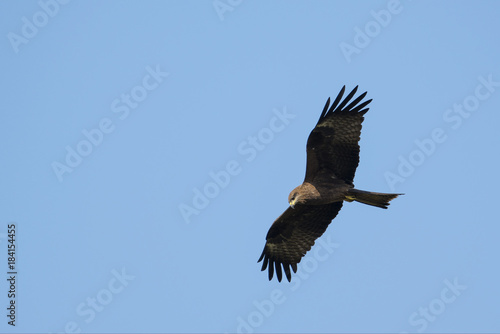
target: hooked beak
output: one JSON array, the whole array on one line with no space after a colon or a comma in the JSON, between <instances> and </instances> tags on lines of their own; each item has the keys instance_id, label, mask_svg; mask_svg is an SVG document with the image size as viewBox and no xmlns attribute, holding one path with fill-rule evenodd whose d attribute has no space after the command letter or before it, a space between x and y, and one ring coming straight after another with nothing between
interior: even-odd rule
<instances>
[{"instance_id":1,"label":"hooked beak","mask_svg":"<svg viewBox=\"0 0 500 334\"><path fill-rule=\"evenodd\" d=\"M290 201L289 204L292 209L294 209L295 204L296 200L295 198L294 200Z\"/></svg>"}]
</instances>

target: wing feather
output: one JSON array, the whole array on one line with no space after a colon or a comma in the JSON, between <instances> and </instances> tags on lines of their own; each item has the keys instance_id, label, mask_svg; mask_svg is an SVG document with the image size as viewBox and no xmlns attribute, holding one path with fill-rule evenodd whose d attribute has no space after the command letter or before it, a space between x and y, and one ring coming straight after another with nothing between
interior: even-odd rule
<instances>
[{"instance_id":1,"label":"wing feather","mask_svg":"<svg viewBox=\"0 0 500 334\"><path fill-rule=\"evenodd\" d=\"M345 85L344 85L337 96L329 110L330 111L334 110L336 108L342 97L344 92L345 92ZM322 116L324 117L326 114Z\"/></svg>"},{"instance_id":2,"label":"wing feather","mask_svg":"<svg viewBox=\"0 0 500 334\"><path fill-rule=\"evenodd\" d=\"M295 274L297 270L297 265L314 244L316 239L322 235L332 220L336 217L342 206L342 202L329 203L331 204L313 206L303 205L298 205L293 209L290 207L274 222L269 231L266 238L266 243L263 252L258 261L259 262L263 260L262 271L269 269L269 280L271 280L275 271L277 276L278 281L282 281L282 268L285 273L287 280L291 282L291 277L290 266Z\"/></svg>"},{"instance_id":3,"label":"wing feather","mask_svg":"<svg viewBox=\"0 0 500 334\"><path fill-rule=\"evenodd\" d=\"M309 136L307 143L307 162L305 182L313 183L318 182L332 181L332 177L343 180L347 184L352 184L355 172L359 162L359 143L363 116L370 108L365 108L372 100L363 101L367 93L363 93L353 100L358 88L357 86L342 100L345 90L344 85L330 107L330 97L327 101L316 126ZM295 209L289 208L273 223L267 235L265 247L258 261L263 261L262 271L268 269L269 280L276 274L278 281L282 280L284 273L288 281L292 280L290 268L296 273L297 265L314 244L316 239L322 235L332 220L336 217L342 206L342 201L323 205L296 205Z\"/></svg>"},{"instance_id":4,"label":"wing feather","mask_svg":"<svg viewBox=\"0 0 500 334\"><path fill-rule=\"evenodd\" d=\"M330 108L329 112L334 112L336 108L336 110L342 110L344 107L350 100L354 95L356 92L358 88L358 86L356 86L348 95L339 105L339 106L335 108L333 105L332 108Z\"/></svg>"}]
</instances>

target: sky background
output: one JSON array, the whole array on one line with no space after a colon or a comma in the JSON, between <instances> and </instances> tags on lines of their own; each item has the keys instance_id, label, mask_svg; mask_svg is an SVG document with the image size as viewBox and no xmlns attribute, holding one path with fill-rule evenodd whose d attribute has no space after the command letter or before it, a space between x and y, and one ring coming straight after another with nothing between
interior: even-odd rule
<instances>
[{"instance_id":1,"label":"sky background","mask_svg":"<svg viewBox=\"0 0 500 334\"><path fill-rule=\"evenodd\" d=\"M1 103L0 124L0 264L0 332L292 332L498 332L500 312L498 219L500 91L499 1L368 1L363 2L317 1L70 1L41 0L0 2ZM303 181L306 160L305 143L328 97L334 98L344 84L349 90L356 86L373 100L362 127L360 161L354 184L362 190L405 193L386 210L348 202L299 266L291 282L268 281L258 262L270 224L287 208L288 193ZM8 224L16 224L16 327L7 324L7 266Z\"/></svg>"}]
</instances>

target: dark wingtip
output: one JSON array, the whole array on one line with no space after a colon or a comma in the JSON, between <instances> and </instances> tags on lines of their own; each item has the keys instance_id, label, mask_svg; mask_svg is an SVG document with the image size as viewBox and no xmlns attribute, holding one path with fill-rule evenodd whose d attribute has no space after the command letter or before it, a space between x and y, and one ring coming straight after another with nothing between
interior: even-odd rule
<instances>
[{"instance_id":1,"label":"dark wingtip","mask_svg":"<svg viewBox=\"0 0 500 334\"><path fill-rule=\"evenodd\" d=\"M360 95L348 105L341 111L354 111L354 109L353 108L366 96L367 92L364 93Z\"/></svg>"},{"instance_id":2,"label":"dark wingtip","mask_svg":"<svg viewBox=\"0 0 500 334\"><path fill-rule=\"evenodd\" d=\"M267 267L268 263L268 259L267 255L264 259L263 266L262 264L261 271L264 271Z\"/></svg>"},{"instance_id":3,"label":"dark wingtip","mask_svg":"<svg viewBox=\"0 0 500 334\"><path fill-rule=\"evenodd\" d=\"M323 110L321 114L320 115L318 122L318 124L321 120L326 114L327 113L330 102L330 96L327 100Z\"/></svg>"},{"instance_id":4,"label":"dark wingtip","mask_svg":"<svg viewBox=\"0 0 500 334\"><path fill-rule=\"evenodd\" d=\"M264 251L263 251L257 262L258 263L263 260L263 259L265 255Z\"/></svg>"},{"instance_id":5,"label":"dark wingtip","mask_svg":"<svg viewBox=\"0 0 500 334\"><path fill-rule=\"evenodd\" d=\"M286 277L289 282L291 282L291 275L290 268L290 264L283 264Z\"/></svg>"},{"instance_id":6,"label":"dark wingtip","mask_svg":"<svg viewBox=\"0 0 500 334\"><path fill-rule=\"evenodd\" d=\"M281 282L283 277L283 271L284 271L286 279L291 283L292 275L290 268L293 270L293 274L297 272L297 263L281 263L276 261L270 260L268 256L264 256L263 259L264 261L260 271L270 270L268 271L268 278L270 282L274 276L275 272L278 282ZM262 259L262 255L259 261L259 263ZM282 269L281 265L283 266L283 270Z\"/></svg>"},{"instance_id":7,"label":"dark wingtip","mask_svg":"<svg viewBox=\"0 0 500 334\"><path fill-rule=\"evenodd\" d=\"M355 94L358 88L358 86L356 86L346 97L338 106L337 110L339 111L343 111L342 110Z\"/></svg>"},{"instance_id":8,"label":"dark wingtip","mask_svg":"<svg viewBox=\"0 0 500 334\"><path fill-rule=\"evenodd\" d=\"M342 98L343 95L345 91L345 84L340 91L332 104L329 109L328 112L333 112L339 103ZM325 114L326 116L326 113Z\"/></svg>"},{"instance_id":9,"label":"dark wingtip","mask_svg":"<svg viewBox=\"0 0 500 334\"><path fill-rule=\"evenodd\" d=\"M275 262L275 269L277 276L278 282L281 282L282 278L282 276L281 263L277 262Z\"/></svg>"},{"instance_id":10,"label":"dark wingtip","mask_svg":"<svg viewBox=\"0 0 500 334\"><path fill-rule=\"evenodd\" d=\"M330 106L330 98L328 98L327 102L319 118L318 123L329 113L346 111L353 112L359 112L363 115L365 113L369 110L368 108L362 109L365 107L373 100L371 99L358 105L366 96L367 92L363 93L354 100L352 102L351 100L357 92L359 85L356 85L350 93L342 100L345 90L346 86L344 85L335 99Z\"/></svg>"}]
</instances>

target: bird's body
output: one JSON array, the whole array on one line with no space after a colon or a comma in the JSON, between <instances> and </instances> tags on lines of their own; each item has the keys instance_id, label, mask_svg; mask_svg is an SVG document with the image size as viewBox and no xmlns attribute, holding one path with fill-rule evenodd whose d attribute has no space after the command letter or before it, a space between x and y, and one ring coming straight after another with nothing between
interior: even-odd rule
<instances>
[{"instance_id":1,"label":"bird's body","mask_svg":"<svg viewBox=\"0 0 500 334\"><path fill-rule=\"evenodd\" d=\"M330 99L328 99L317 124L309 136L307 143L307 161L305 181L291 192L288 199L290 206L272 225L266 237L266 244L258 262L263 261L262 270L269 269L269 280L271 280L275 271L280 282L282 278L282 267L288 280L291 280L290 268L296 273L297 265L306 252L310 250L317 238L321 236L340 210L344 201L350 202L355 201L386 209L390 201L400 194L388 194L363 191L354 188L353 180L355 172L359 162L359 141L363 116L368 110L367 106L371 100L360 103L367 93L365 92L347 105L356 92L357 87L341 102L345 87L344 86L329 109Z\"/></svg>"}]
</instances>

